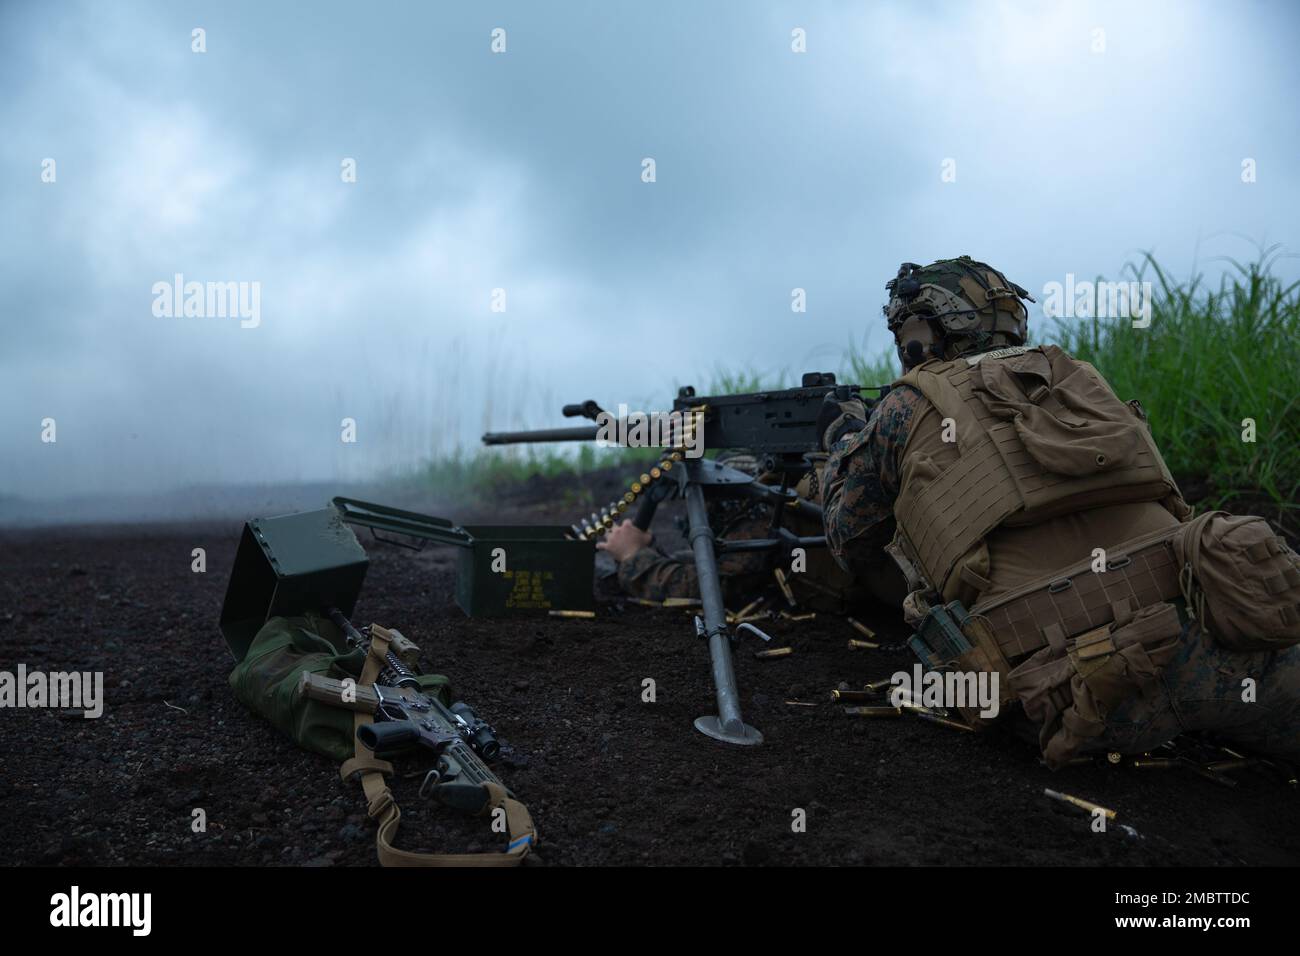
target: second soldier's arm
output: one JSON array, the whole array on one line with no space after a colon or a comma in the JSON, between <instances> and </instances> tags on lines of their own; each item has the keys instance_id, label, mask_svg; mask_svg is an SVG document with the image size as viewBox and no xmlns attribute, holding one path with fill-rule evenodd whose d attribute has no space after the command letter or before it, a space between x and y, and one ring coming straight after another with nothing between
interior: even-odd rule
<instances>
[{"instance_id":1,"label":"second soldier's arm","mask_svg":"<svg viewBox=\"0 0 1300 956\"><path fill-rule=\"evenodd\" d=\"M700 594L697 569L693 561L665 556L652 547L644 547L618 563L618 582L625 594L652 600L663 600L667 598L698 598ZM738 551L718 553L716 560L724 597L727 602L746 602L771 579L767 553ZM755 515L728 525L722 536L740 540L767 537L767 517Z\"/></svg>"}]
</instances>

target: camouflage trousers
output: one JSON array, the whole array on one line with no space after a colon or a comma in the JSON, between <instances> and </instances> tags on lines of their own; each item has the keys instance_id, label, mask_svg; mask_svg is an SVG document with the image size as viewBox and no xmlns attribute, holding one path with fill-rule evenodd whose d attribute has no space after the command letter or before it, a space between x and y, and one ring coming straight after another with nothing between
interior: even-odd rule
<instances>
[{"instance_id":1,"label":"camouflage trousers","mask_svg":"<svg viewBox=\"0 0 1300 956\"><path fill-rule=\"evenodd\" d=\"M1153 695L1128 701L1106 716L1107 730L1092 748L1130 753L1144 752L1187 731L1207 731L1222 741L1256 753L1300 762L1300 645L1276 651L1245 653L1222 648L1194 622L1190 622L1181 647L1162 672L1159 686Z\"/></svg>"}]
</instances>

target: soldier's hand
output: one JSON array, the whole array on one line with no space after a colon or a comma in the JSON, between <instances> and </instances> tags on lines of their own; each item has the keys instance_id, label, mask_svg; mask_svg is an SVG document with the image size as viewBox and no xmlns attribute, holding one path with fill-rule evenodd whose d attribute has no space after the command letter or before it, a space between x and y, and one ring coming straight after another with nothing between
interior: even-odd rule
<instances>
[{"instance_id":1,"label":"soldier's hand","mask_svg":"<svg viewBox=\"0 0 1300 956\"><path fill-rule=\"evenodd\" d=\"M864 403L858 398L853 398L843 401L837 400L832 392L827 394L817 420L817 431L821 438L821 450L826 451L835 442L852 432L861 431L866 425L868 416Z\"/></svg>"},{"instance_id":2,"label":"soldier's hand","mask_svg":"<svg viewBox=\"0 0 1300 956\"><path fill-rule=\"evenodd\" d=\"M620 562L629 558L639 550L650 545L654 537L649 532L640 530L629 520L624 520L610 529L608 533L597 541L596 548L607 551L615 560Z\"/></svg>"}]
</instances>

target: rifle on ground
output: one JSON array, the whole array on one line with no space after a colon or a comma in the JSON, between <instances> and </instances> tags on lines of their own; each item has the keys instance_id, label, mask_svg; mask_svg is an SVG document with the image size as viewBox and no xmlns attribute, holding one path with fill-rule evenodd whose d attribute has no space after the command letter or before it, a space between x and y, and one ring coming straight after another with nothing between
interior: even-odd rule
<instances>
[{"instance_id":1,"label":"rifle on ground","mask_svg":"<svg viewBox=\"0 0 1300 956\"><path fill-rule=\"evenodd\" d=\"M221 612L220 628L235 661L245 661L254 642L270 620L327 614L340 632L319 635L341 658L358 649L363 659L357 680L335 680L309 672L324 651L308 651L291 644L281 652L261 654L259 667L235 669L250 696L240 695L253 710L271 719L295 740L312 749L338 756L337 723L319 721L315 703L352 710L353 742L339 772L344 780L358 778L365 794L369 816L376 821L376 849L382 866L518 866L535 845L536 831L527 810L487 766L501 750L494 731L462 703L444 704L431 689L443 681L418 674L419 649L399 632L373 624L359 630L346 617L354 612L368 563L367 556L335 507L248 521L244 527ZM436 854L404 851L394 846L401 815L385 777L394 771L386 757L414 746L431 750L436 758L434 770L425 776L421 794L466 812L493 817L493 828L499 830L502 816L509 843L505 853ZM294 701L283 701L279 690L287 679L296 680Z\"/></svg>"},{"instance_id":2,"label":"rifle on ground","mask_svg":"<svg viewBox=\"0 0 1300 956\"><path fill-rule=\"evenodd\" d=\"M487 765L498 757L502 748L492 727L462 701L446 706L438 698L421 693L414 671L391 647L409 645L397 631L386 631L391 641L374 684L360 685L308 672L302 673L298 693L333 706L372 715L376 722L359 726L356 731L359 742L381 760L420 746L435 754L437 764L427 773L419 791L422 797L435 797L447 805L470 812L478 812L485 797L484 783L505 786ZM349 646L367 650L371 640L351 624L337 608L329 608L329 616L345 635Z\"/></svg>"},{"instance_id":3,"label":"rifle on ground","mask_svg":"<svg viewBox=\"0 0 1300 956\"><path fill-rule=\"evenodd\" d=\"M861 394L865 391L887 392L887 388L837 384L833 373L805 373L800 387L740 394L701 397L689 386L680 389L672 410L684 416L678 444L638 478L622 497L572 526L573 535L586 541L604 534L636 503L633 524L648 531L659 503L670 497L684 498L703 607L703 619L695 618L696 632L708 640L718 714L699 717L694 724L699 731L721 741L742 745L757 745L763 740L760 732L742 720L730 649L737 635L728 628L716 559L718 552L745 550L789 554L794 547L825 546L825 536L798 537L781 525L787 508L821 517L821 507L798 496L792 488L814 466L807 456L821 449L817 421L828 394L843 402L858 397L869 410L874 401ZM729 542L716 539L707 517L706 499L722 497L755 499L772 507L772 519L766 539ZM758 456L762 471L781 475L779 487L759 482L751 475L701 457L688 457L685 450L700 436L703 450L744 449ZM601 437L601 426L484 434L483 444L498 445L527 442L586 441ZM564 416L609 421L609 416L593 400L563 407Z\"/></svg>"}]
</instances>

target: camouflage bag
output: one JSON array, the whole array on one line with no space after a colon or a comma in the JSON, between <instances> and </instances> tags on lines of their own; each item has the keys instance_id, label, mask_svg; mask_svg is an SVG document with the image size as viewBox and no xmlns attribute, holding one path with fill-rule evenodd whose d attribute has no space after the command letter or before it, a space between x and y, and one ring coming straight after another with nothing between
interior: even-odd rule
<instances>
[{"instance_id":1,"label":"camouflage bag","mask_svg":"<svg viewBox=\"0 0 1300 956\"><path fill-rule=\"evenodd\" d=\"M245 655L230 674L229 682L236 698L255 713L261 715L301 747L342 762L353 757L356 747L352 712L316 701L297 692L304 672L339 679L358 679L366 656L360 648L343 652L337 649L346 645L334 623L319 615L309 614L299 617L271 617L256 634ZM422 693L439 697L445 705L451 703L450 681L443 675L419 675Z\"/></svg>"},{"instance_id":2,"label":"camouflage bag","mask_svg":"<svg viewBox=\"0 0 1300 956\"><path fill-rule=\"evenodd\" d=\"M1174 552L1180 568L1179 583L1187 605L1214 639L1226 649L1248 652L1279 650L1300 643L1300 558L1262 517L1236 516L1218 510L1201 515L1187 524L1174 542Z\"/></svg>"}]
</instances>

